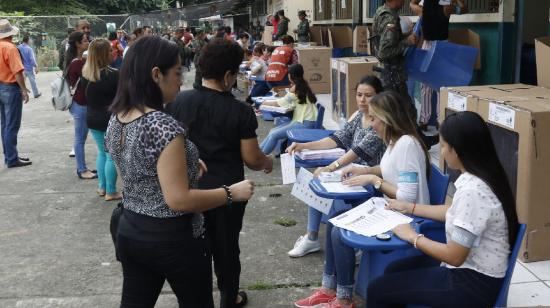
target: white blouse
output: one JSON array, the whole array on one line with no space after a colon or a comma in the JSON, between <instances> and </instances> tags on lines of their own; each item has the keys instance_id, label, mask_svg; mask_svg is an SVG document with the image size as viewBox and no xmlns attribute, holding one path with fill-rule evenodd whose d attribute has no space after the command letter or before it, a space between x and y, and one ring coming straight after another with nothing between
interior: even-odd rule
<instances>
[{"instance_id":1,"label":"white blouse","mask_svg":"<svg viewBox=\"0 0 550 308\"><path fill-rule=\"evenodd\" d=\"M468 268L489 276L499 278L504 277L507 269L510 250L507 221L500 201L485 182L472 174L465 172L456 180L455 185L457 189L454 195L452 204L446 214L445 230L447 239L451 239L454 228L459 227L477 236L466 260L459 268ZM444 264L450 268L454 268L452 265Z\"/></svg>"}]
</instances>

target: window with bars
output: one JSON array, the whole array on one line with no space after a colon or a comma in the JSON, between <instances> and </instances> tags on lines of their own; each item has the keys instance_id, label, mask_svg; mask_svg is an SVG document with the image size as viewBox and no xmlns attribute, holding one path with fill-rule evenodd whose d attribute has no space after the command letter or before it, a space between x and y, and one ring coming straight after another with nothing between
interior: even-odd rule
<instances>
[{"instance_id":1,"label":"window with bars","mask_svg":"<svg viewBox=\"0 0 550 308\"><path fill-rule=\"evenodd\" d=\"M314 12L315 20L319 21L322 20L331 20L332 18L332 1L330 0L313 0L314 2Z\"/></svg>"},{"instance_id":2,"label":"window with bars","mask_svg":"<svg viewBox=\"0 0 550 308\"><path fill-rule=\"evenodd\" d=\"M499 7L501 0L465 0L468 7L468 13L476 14L481 13L495 13L499 11ZM364 0L369 2L369 17L373 17L378 7L383 4L384 0ZM404 6L400 11L400 15L407 16L413 15L408 4L410 2L406 0Z\"/></svg>"},{"instance_id":3,"label":"window with bars","mask_svg":"<svg viewBox=\"0 0 550 308\"><path fill-rule=\"evenodd\" d=\"M251 5L251 10L252 16L258 16L267 15L267 0L255 0Z\"/></svg>"}]
</instances>

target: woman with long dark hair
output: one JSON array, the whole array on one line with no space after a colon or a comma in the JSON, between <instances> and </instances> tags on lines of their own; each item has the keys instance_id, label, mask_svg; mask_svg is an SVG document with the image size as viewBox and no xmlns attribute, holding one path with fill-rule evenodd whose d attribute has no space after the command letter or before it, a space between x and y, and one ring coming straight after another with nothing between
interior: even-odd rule
<instances>
[{"instance_id":1,"label":"woman with long dark hair","mask_svg":"<svg viewBox=\"0 0 550 308\"><path fill-rule=\"evenodd\" d=\"M77 176L81 179L93 179L98 178L96 174L87 168L85 157L85 153L84 146L88 135L87 116L87 107L85 93L85 88L81 82L82 72L85 61L82 54L88 49L89 42L85 32L75 31L69 37L68 44L69 46L66 52L65 61L66 75L72 90L74 89L73 101L69 110L74 120L75 133L74 148L77 167Z\"/></svg>"},{"instance_id":2,"label":"woman with long dark hair","mask_svg":"<svg viewBox=\"0 0 550 308\"><path fill-rule=\"evenodd\" d=\"M445 222L446 243L439 243L416 233L409 224L399 225L393 230L395 235L408 242L428 256L417 257L396 261L387 268L385 274L372 282L368 289L368 308L404 306L410 304L434 307L484 307L493 306L500 290L508 265L509 254L515 243L519 226L516 211L515 200L504 170L499 159L487 125L478 114L471 112L460 112L448 116L440 127L441 147L441 155L451 169L460 170L461 174L454 184L457 188L451 205L422 205L399 201L390 201L388 209Z\"/></svg>"},{"instance_id":3,"label":"woman with long dark hair","mask_svg":"<svg viewBox=\"0 0 550 308\"><path fill-rule=\"evenodd\" d=\"M231 209L232 204L249 200L253 192L253 183L247 180L234 182L231 186L222 184L206 189L197 189L199 178L207 167L200 163L198 150L188 137L187 130L182 127L179 122L164 112L164 105L174 101L181 85L181 62L177 45L159 37L142 37L130 48L121 70L117 93L111 108L113 115L110 120L105 139L105 145L119 169L123 184L123 211L114 234L117 255L121 262L124 276L121 307L153 307L167 279L178 300L179 307L204 308L213 308L211 258L201 212L220 207Z\"/></svg>"},{"instance_id":4,"label":"woman with long dark hair","mask_svg":"<svg viewBox=\"0 0 550 308\"><path fill-rule=\"evenodd\" d=\"M337 148L337 147L347 150L346 154L327 166L317 168L314 173L316 177L322 172L331 172L336 170L353 162L363 165L367 165L374 166L379 164L386 147L381 139L372 128L370 118L368 114L371 98L377 94L383 91L381 81L376 77L372 75L366 75L359 82L356 87L356 101L358 109L350 118L343 129L337 131L330 136L320 140L304 143L293 143L288 147L286 151L291 153L298 152L305 150L317 150ZM321 250L321 244L318 236L322 215L320 211L310 206L308 206L308 213L307 234L300 236L294 245L293 249L288 252L289 257L301 257L309 253Z\"/></svg>"},{"instance_id":5,"label":"woman with long dark hair","mask_svg":"<svg viewBox=\"0 0 550 308\"><path fill-rule=\"evenodd\" d=\"M288 71L291 87L286 96L277 100L264 101L262 105L285 107L294 111L293 116L291 121L274 128L273 128L262 142L260 146L264 154L270 154L275 148L278 141L286 139L286 133L289 129L300 128L314 128L317 115L317 109L315 105L317 99L310 87L308 83L304 78L304 70L302 64L295 64L290 66Z\"/></svg>"}]
</instances>

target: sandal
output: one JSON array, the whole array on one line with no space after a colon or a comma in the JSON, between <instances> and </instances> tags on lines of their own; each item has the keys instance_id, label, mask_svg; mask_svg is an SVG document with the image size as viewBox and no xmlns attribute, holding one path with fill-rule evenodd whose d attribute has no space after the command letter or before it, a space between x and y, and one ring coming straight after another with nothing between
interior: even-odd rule
<instances>
[{"instance_id":1,"label":"sandal","mask_svg":"<svg viewBox=\"0 0 550 308\"><path fill-rule=\"evenodd\" d=\"M97 194L101 197L104 197L106 195L106 191L102 189L98 189L96 190Z\"/></svg>"},{"instance_id":2,"label":"sandal","mask_svg":"<svg viewBox=\"0 0 550 308\"><path fill-rule=\"evenodd\" d=\"M235 307L243 307L247 304L248 300L247 293L244 291L239 291L237 295L241 297L241 301L235 304Z\"/></svg>"},{"instance_id":3,"label":"sandal","mask_svg":"<svg viewBox=\"0 0 550 308\"><path fill-rule=\"evenodd\" d=\"M90 170L86 170L86 171L82 172L77 171L77 175L79 178L80 179L94 179L98 178L97 174L91 173L94 175L90 177L85 177L81 174L83 173Z\"/></svg>"},{"instance_id":4,"label":"sandal","mask_svg":"<svg viewBox=\"0 0 550 308\"><path fill-rule=\"evenodd\" d=\"M106 194L105 197L105 201L112 201L121 200L122 198L122 194L117 192L113 194Z\"/></svg>"}]
</instances>

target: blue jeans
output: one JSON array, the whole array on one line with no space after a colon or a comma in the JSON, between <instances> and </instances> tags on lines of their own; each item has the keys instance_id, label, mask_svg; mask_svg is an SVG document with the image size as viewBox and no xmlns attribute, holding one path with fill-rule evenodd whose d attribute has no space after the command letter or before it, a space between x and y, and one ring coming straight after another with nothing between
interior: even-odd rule
<instances>
[{"instance_id":1,"label":"blue jeans","mask_svg":"<svg viewBox=\"0 0 550 308\"><path fill-rule=\"evenodd\" d=\"M97 145L98 149L98 154L96 160L96 166L98 178L98 188L105 191L105 192L110 195L117 193L116 187L117 175L117 171L114 163L110 155L105 151L104 146L104 142L105 132L92 129L90 129L92 135Z\"/></svg>"},{"instance_id":2,"label":"blue jeans","mask_svg":"<svg viewBox=\"0 0 550 308\"><path fill-rule=\"evenodd\" d=\"M307 231L310 232L318 232L320 228L320 224L322 219L322 212L310 206L308 206L308 216Z\"/></svg>"},{"instance_id":3,"label":"blue jeans","mask_svg":"<svg viewBox=\"0 0 550 308\"><path fill-rule=\"evenodd\" d=\"M76 101L73 101L71 106L69 110L74 119L75 133L74 148L77 165L77 172L83 172L88 170L85 159L85 145L88 133L87 118L87 107L79 105Z\"/></svg>"},{"instance_id":4,"label":"blue jeans","mask_svg":"<svg viewBox=\"0 0 550 308\"><path fill-rule=\"evenodd\" d=\"M35 74L33 71L29 71L25 70L24 72L24 76L28 78L32 89L33 95L34 96L36 97L39 93L39 91L36 84L35 78Z\"/></svg>"},{"instance_id":5,"label":"blue jeans","mask_svg":"<svg viewBox=\"0 0 550 308\"><path fill-rule=\"evenodd\" d=\"M286 140L287 136L286 132L290 129L303 128L313 128L315 125L315 121L304 121L303 123L292 121L281 125L270 130L269 134L261 143L260 147L263 153L267 155L271 153L275 148L279 140Z\"/></svg>"},{"instance_id":6,"label":"blue jeans","mask_svg":"<svg viewBox=\"0 0 550 308\"><path fill-rule=\"evenodd\" d=\"M0 84L0 112L1 134L2 143L4 158L4 162L9 168L18 162L17 139L18 132L20 128L22 115L22 105L23 107L21 89L15 85L6 85Z\"/></svg>"},{"instance_id":7,"label":"blue jeans","mask_svg":"<svg viewBox=\"0 0 550 308\"><path fill-rule=\"evenodd\" d=\"M250 97L254 97L265 96L270 90L270 88L265 80L257 80L255 81L250 93Z\"/></svg>"},{"instance_id":8,"label":"blue jeans","mask_svg":"<svg viewBox=\"0 0 550 308\"><path fill-rule=\"evenodd\" d=\"M503 278L494 278L466 268L454 269L439 266L439 262L429 257L423 256L418 256L392 262L386 269L384 275L373 280L368 287L367 307L374 308L405 307L409 304L433 307L492 307L502 286Z\"/></svg>"},{"instance_id":9,"label":"blue jeans","mask_svg":"<svg viewBox=\"0 0 550 308\"><path fill-rule=\"evenodd\" d=\"M351 299L352 297L354 280L355 260L355 250L349 246L345 245L340 238L339 228L334 228L333 224L327 221L326 230L325 255L325 265L323 277L323 286L330 289L336 289L336 294L339 299ZM345 211L340 211L329 215L329 219L330 219L339 215Z\"/></svg>"}]
</instances>

